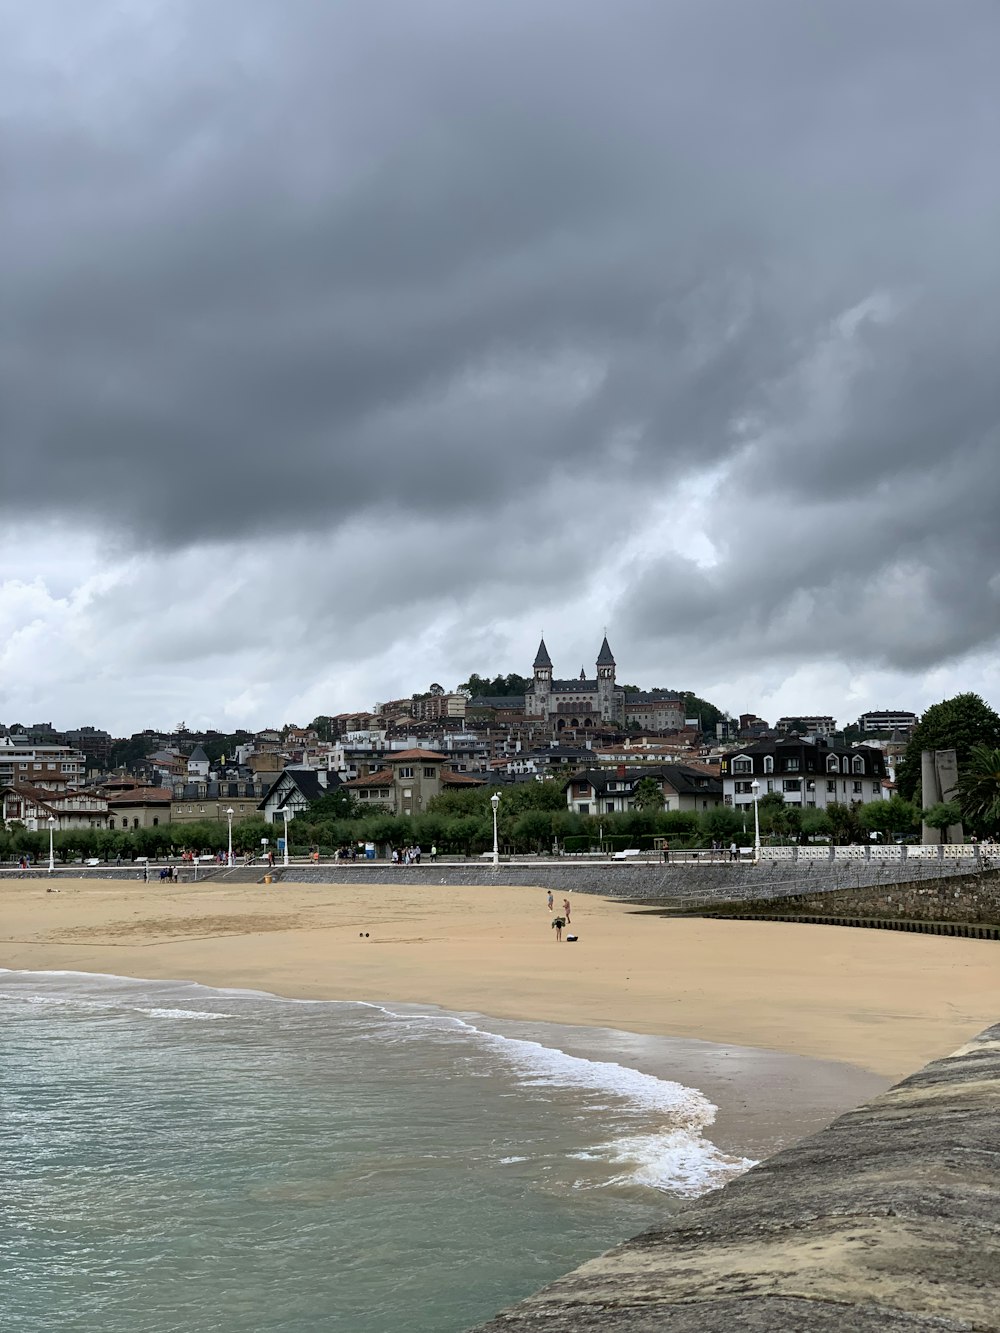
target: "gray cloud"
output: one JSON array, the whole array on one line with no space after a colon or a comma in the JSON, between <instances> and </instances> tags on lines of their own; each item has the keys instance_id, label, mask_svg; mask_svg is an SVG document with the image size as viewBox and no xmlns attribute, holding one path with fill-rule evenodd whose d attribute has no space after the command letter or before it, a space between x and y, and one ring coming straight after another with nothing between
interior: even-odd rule
<instances>
[{"instance_id":1,"label":"gray cloud","mask_svg":"<svg viewBox=\"0 0 1000 1333\"><path fill-rule=\"evenodd\" d=\"M824 621L843 655L913 671L975 650L1000 634L996 603L1000 315L1000 179L994 167L1000 115L993 67L1000 22L993 4L968 0L959 15L929 0L804 6L792 0L589 3L272 5L250 0L146 6L43 0L29 9L0 0L10 38L0 56L0 88L9 127L0 233L3 508L90 527L117 547L172 552L290 537L312 545L286 609L301 624L325 585L332 616L419 605L424 620L458 605L479 609L497 566L507 570L507 600L524 608L581 587L583 534L606 545L689 478L716 476L713 568L686 567L653 543L625 562L619 587L594 593L642 655L730 637L739 652L766 629L773 652L791 659ZM92 606L99 624L154 592L146 576ZM923 614L885 615L885 587ZM236 594L223 590L205 612L221 616Z\"/></svg>"}]
</instances>

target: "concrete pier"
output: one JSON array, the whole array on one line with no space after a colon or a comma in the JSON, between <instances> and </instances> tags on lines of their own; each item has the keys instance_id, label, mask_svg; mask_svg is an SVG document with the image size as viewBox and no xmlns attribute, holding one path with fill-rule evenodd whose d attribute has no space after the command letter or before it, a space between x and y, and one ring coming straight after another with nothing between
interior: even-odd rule
<instances>
[{"instance_id":1,"label":"concrete pier","mask_svg":"<svg viewBox=\"0 0 1000 1333\"><path fill-rule=\"evenodd\" d=\"M671 1333L793 1333L937 1333L1000 1330L1000 1024L801 1143L776 1155L739 1179L687 1207L662 1228L646 1233L591 1261L478 1329L478 1333L617 1331Z\"/></svg>"}]
</instances>

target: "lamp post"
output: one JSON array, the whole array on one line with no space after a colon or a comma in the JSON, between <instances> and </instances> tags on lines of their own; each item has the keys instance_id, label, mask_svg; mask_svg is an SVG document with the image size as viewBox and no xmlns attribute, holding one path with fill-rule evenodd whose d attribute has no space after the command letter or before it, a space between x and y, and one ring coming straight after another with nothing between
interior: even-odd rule
<instances>
[{"instance_id":1,"label":"lamp post","mask_svg":"<svg viewBox=\"0 0 1000 1333\"><path fill-rule=\"evenodd\" d=\"M751 784L751 790L753 798L754 810L754 862L758 863L760 859L761 845L760 838L759 815L758 799L760 790L760 782L755 778Z\"/></svg>"},{"instance_id":2,"label":"lamp post","mask_svg":"<svg viewBox=\"0 0 1000 1333\"><path fill-rule=\"evenodd\" d=\"M228 823L228 843L227 864L230 869L233 865L232 827L234 811L230 806L226 811Z\"/></svg>"},{"instance_id":3,"label":"lamp post","mask_svg":"<svg viewBox=\"0 0 1000 1333\"><path fill-rule=\"evenodd\" d=\"M498 846L497 823L497 813L500 800L500 794L495 792L490 798L492 807L493 825L493 863L494 867L498 867Z\"/></svg>"},{"instance_id":4,"label":"lamp post","mask_svg":"<svg viewBox=\"0 0 1000 1333\"><path fill-rule=\"evenodd\" d=\"M54 870L54 853L53 834L57 822L54 816L50 815L47 820L49 831L49 854L48 873L51 874Z\"/></svg>"},{"instance_id":5,"label":"lamp post","mask_svg":"<svg viewBox=\"0 0 1000 1333\"><path fill-rule=\"evenodd\" d=\"M286 868L289 864L289 835L288 831L289 817L289 811L287 806L282 808L281 812L284 823L284 841L283 864Z\"/></svg>"}]
</instances>

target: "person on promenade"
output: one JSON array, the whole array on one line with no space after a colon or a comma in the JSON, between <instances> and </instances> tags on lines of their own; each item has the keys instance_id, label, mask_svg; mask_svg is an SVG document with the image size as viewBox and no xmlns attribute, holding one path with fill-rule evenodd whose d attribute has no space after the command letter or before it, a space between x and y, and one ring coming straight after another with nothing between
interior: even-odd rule
<instances>
[{"instance_id":1,"label":"person on promenade","mask_svg":"<svg viewBox=\"0 0 1000 1333\"><path fill-rule=\"evenodd\" d=\"M550 912L552 911L554 903L554 897L552 891L550 890L547 895L547 907Z\"/></svg>"},{"instance_id":2,"label":"person on promenade","mask_svg":"<svg viewBox=\"0 0 1000 1333\"><path fill-rule=\"evenodd\" d=\"M669 862L670 856L670 847L668 839L663 841L662 848L662 859L664 863Z\"/></svg>"},{"instance_id":3,"label":"person on promenade","mask_svg":"<svg viewBox=\"0 0 1000 1333\"><path fill-rule=\"evenodd\" d=\"M562 932L563 928L567 923L562 916L556 916L553 919L551 924L556 933L556 942L562 942Z\"/></svg>"},{"instance_id":4,"label":"person on promenade","mask_svg":"<svg viewBox=\"0 0 1000 1333\"><path fill-rule=\"evenodd\" d=\"M436 862L437 854L437 849L436 844L432 844L430 851L430 858L432 862Z\"/></svg>"},{"instance_id":5,"label":"person on promenade","mask_svg":"<svg viewBox=\"0 0 1000 1333\"><path fill-rule=\"evenodd\" d=\"M735 861L738 857L738 850L736 842L732 841L730 847L730 855L729 857L730 861Z\"/></svg>"},{"instance_id":6,"label":"person on promenade","mask_svg":"<svg viewBox=\"0 0 1000 1333\"><path fill-rule=\"evenodd\" d=\"M570 925L570 901L567 896L563 898L563 914L567 925Z\"/></svg>"}]
</instances>

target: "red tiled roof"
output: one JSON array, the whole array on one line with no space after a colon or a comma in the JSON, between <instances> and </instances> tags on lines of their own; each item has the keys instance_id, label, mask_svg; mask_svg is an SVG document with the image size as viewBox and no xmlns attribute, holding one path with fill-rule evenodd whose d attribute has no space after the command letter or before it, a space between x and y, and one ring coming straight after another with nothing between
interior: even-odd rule
<instances>
[{"instance_id":1,"label":"red tiled roof","mask_svg":"<svg viewBox=\"0 0 1000 1333\"><path fill-rule=\"evenodd\" d=\"M471 775L458 773L447 769L442 771L441 780L444 785L485 785L484 780Z\"/></svg>"},{"instance_id":2,"label":"red tiled roof","mask_svg":"<svg viewBox=\"0 0 1000 1333\"><path fill-rule=\"evenodd\" d=\"M424 761L445 762L447 757L440 753L419 748L414 748L402 752L392 753L386 756L388 762L393 763L405 761Z\"/></svg>"},{"instance_id":3,"label":"red tiled roof","mask_svg":"<svg viewBox=\"0 0 1000 1333\"><path fill-rule=\"evenodd\" d=\"M117 792L109 792L105 798L110 806L115 805L157 803L162 803L172 801L173 793L171 789L163 787L144 787Z\"/></svg>"},{"instance_id":4,"label":"red tiled roof","mask_svg":"<svg viewBox=\"0 0 1000 1333\"><path fill-rule=\"evenodd\" d=\"M377 772L368 774L357 778L348 780L342 783L342 787L354 787L391 786L394 780L394 775L391 769L384 769Z\"/></svg>"}]
</instances>

